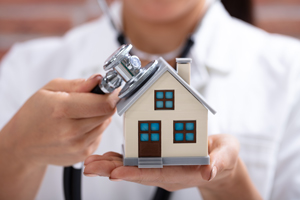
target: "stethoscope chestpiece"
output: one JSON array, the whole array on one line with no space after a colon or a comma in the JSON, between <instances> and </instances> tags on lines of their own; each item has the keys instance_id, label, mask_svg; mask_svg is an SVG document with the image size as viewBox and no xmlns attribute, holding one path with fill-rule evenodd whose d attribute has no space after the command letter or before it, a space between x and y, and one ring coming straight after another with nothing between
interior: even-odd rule
<instances>
[{"instance_id":1,"label":"stethoscope chestpiece","mask_svg":"<svg viewBox=\"0 0 300 200\"><path fill-rule=\"evenodd\" d=\"M143 85L154 73L158 67L158 62L155 60L151 62L143 68L141 68L141 63L140 59L136 56L129 53L132 48L132 44L126 44L117 49L105 62L104 67L103 65L104 70L109 71L103 79L100 85L101 90L105 93L110 93L122 84L123 79L126 83L125 85L119 94L119 97L122 98L127 97L131 95Z\"/></svg>"},{"instance_id":2,"label":"stethoscope chestpiece","mask_svg":"<svg viewBox=\"0 0 300 200\"><path fill-rule=\"evenodd\" d=\"M118 96L120 97L118 98L124 98L129 96L133 94L146 83L157 70L158 68L158 61L156 60L154 60L149 63L142 69L141 69L139 74L136 75L136 77L127 82L120 92Z\"/></svg>"},{"instance_id":3,"label":"stethoscope chestpiece","mask_svg":"<svg viewBox=\"0 0 300 200\"><path fill-rule=\"evenodd\" d=\"M122 61L126 55L128 55L131 49L132 49L132 45L130 44L120 46L105 62L103 68L107 71L111 69L116 67Z\"/></svg>"},{"instance_id":4,"label":"stethoscope chestpiece","mask_svg":"<svg viewBox=\"0 0 300 200\"><path fill-rule=\"evenodd\" d=\"M129 53L132 48L132 44L125 44L127 45L123 45L112 54L105 62L104 66L103 66L106 71L113 69L114 70L120 75L123 80L127 82L139 73L141 67L141 63L139 58L136 56L131 56Z\"/></svg>"}]
</instances>

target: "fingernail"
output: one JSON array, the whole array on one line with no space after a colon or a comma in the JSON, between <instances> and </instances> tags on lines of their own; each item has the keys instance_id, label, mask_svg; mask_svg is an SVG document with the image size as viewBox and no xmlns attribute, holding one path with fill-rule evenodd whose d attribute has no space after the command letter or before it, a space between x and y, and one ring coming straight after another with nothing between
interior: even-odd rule
<instances>
[{"instance_id":1,"label":"fingernail","mask_svg":"<svg viewBox=\"0 0 300 200\"><path fill-rule=\"evenodd\" d=\"M116 179L110 178L110 181L119 182L120 181L124 181L121 179Z\"/></svg>"},{"instance_id":2,"label":"fingernail","mask_svg":"<svg viewBox=\"0 0 300 200\"><path fill-rule=\"evenodd\" d=\"M99 175L95 174L88 174L84 173L85 176L90 177L95 177Z\"/></svg>"},{"instance_id":3,"label":"fingernail","mask_svg":"<svg viewBox=\"0 0 300 200\"><path fill-rule=\"evenodd\" d=\"M217 169L215 165L212 170L210 179L207 181L210 181L214 179L217 173Z\"/></svg>"},{"instance_id":4,"label":"fingernail","mask_svg":"<svg viewBox=\"0 0 300 200\"><path fill-rule=\"evenodd\" d=\"M99 74L95 74L91 76L86 80L98 79L99 80L103 77Z\"/></svg>"}]
</instances>

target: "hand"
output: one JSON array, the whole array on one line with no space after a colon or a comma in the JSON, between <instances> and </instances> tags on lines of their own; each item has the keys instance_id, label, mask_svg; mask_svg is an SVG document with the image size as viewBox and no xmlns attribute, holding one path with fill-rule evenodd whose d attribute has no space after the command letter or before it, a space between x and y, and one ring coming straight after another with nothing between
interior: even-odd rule
<instances>
[{"instance_id":1,"label":"hand","mask_svg":"<svg viewBox=\"0 0 300 200\"><path fill-rule=\"evenodd\" d=\"M2 148L7 150L16 160L24 160L28 163L44 165L49 164L67 166L82 161L96 150L100 142L102 133L109 124L114 113L116 104L118 102L117 91L108 95L103 95L93 94L89 92L101 81L101 75L95 75L87 80L83 79L70 80L56 79L50 82L32 96L27 101L3 129L1 132Z\"/></svg>"},{"instance_id":2,"label":"hand","mask_svg":"<svg viewBox=\"0 0 300 200\"><path fill-rule=\"evenodd\" d=\"M217 135L209 136L208 143L210 159L210 165L196 166L165 166L161 169L149 169L126 166L123 166L122 155L112 152L108 152L102 156L96 155L89 156L85 161L85 167L84 174L88 176L103 176L108 177L113 180L118 179L148 185L157 186L165 189L171 191L192 187L207 188L214 187L215 183L218 182L226 183L235 172L238 161L239 143L233 136L223 134Z\"/></svg>"}]
</instances>

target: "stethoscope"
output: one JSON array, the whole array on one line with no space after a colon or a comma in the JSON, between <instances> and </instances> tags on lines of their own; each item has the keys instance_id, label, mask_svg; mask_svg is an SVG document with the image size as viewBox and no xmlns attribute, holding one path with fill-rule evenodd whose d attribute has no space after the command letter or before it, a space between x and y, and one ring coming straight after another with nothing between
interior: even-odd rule
<instances>
[{"instance_id":1,"label":"stethoscope","mask_svg":"<svg viewBox=\"0 0 300 200\"><path fill-rule=\"evenodd\" d=\"M139 58L129 53L132 48L132 44L124 44L116 50L105 62L104 66L104 70L107 71L100 84L95 87L91 92L97 94L107 94L113 92L117 88L121 86L123 82L126 82L119 94L119 98L124 98L128 97L137 91L142 85L146 83L157 70L159 68L158 61L154 60L148 63L145 67L141 68L141 62ZM64 167L63 183L64 181L64 195L66 200L81 200L81 182L82 168L75 168L74 166Z\"/></svg>"},{"instance_id":2,"label":"stethoscope","mask_svg":"<svg viewBox=\"0 0 300 200\"><path fill-rule=\"evenodd\" d=\"M147 64L145 67L141 68L141 62L138 57L130 54L132 48L132 44L126 44L126 38L121 28L110 13L108 6L105 0L97 0L102 11L109 19L113 27L118 32L117 39L118 42L121 46L105 61L104 68L107 73L99 85L90 92L98 94L105 94L110 93L121 86L123 82L126 82L118 96L121 98L125 98L131 95L135 92L156 72L159 67L158 62L154 60ZM63 176L63 183L65 200L81 200L81 186L82 164L78 167L72 166L68 167L64 167ZM184 44L179 57L186 57L194 44L193 35L190 35ZM158 187L152 199L155 200L168 200L171 193L163 189ZM211 1L207 11L211 6L214 1Z\"/></svg>"}]
</instances>

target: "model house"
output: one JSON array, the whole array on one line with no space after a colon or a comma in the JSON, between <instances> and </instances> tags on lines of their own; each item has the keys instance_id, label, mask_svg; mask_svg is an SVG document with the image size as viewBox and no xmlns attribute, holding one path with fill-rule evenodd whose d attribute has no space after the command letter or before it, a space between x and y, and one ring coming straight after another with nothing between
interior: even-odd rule
<instances>
[{"instance_id":1,"label":"model house","mask_svg":"<svg viewBox=\"0 0 300 200\"><path fill-rule=\"evenodd\" d=\"M123 99L118 103L117 108L119 115L124 114L124 165L135 166L142 168L161 168L165 165L205 165L209 164L208 148L207 141L207 128L208 110L215 115L215 112L205 101L201 95L190 86L190 67L191 59L176 59L177 63L177 72L164 60L161 57L158 61L159 67L153 76L136 92L132 96Z\"/></svg>"}]
</instances>

